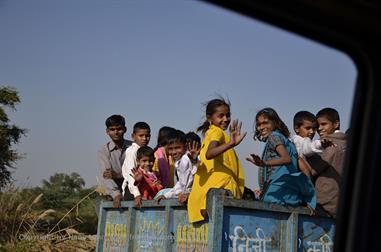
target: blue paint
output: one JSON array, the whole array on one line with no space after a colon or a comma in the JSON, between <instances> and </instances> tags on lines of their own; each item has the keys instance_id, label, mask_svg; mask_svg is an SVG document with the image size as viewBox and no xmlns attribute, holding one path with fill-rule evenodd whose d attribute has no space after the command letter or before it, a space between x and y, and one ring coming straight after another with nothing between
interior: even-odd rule
<instances>
[{"instance_id":1,"label":"blue paint","mask_svg":"<svg viewBox=\"0 0 381 252\"><path fill-rule=\"evenodd\" d=\"M335 227L332 219L321 217L319 219L308 216L302 216L299 221L298 230L298 242L299 252L307 251L309 249L313 251L324 251L328 252L333 250L333 240L335 231Z\"/></svg>"},{"instance_id":2,"label":"blue paint","mask_svg":"<svg viewBox=\"0 0 381 252\"><path fill-rule=\"evenodd\" d=\"M333 219L322 217L312 217L308 215L309 211L305 207L289 208L277 205L254 201L236 200L226 195L220 190L213 190L208 197L208 205L209 220L194 225L189 224L186 207L181 205L177 200L164 200L158 205L153 201L144 201L141 209L135 209L132 202L123 202L120 210L113 209L111 202L103 202L101 206L101 213L98 224L97 251L207 251L264 251L268 252L277 251L322 251L332 251L335 228Z\"/></svg>"},{"instance_id":3,"label":"blue paint","mask_svg":"<svg viewBox=\"0 0 381 252\"><path fill-rule=\"evenodd\" d=\"M104 251L112 251L116 249L122 249L122 251L127 248L129 232L128 231L129 224L128 211L120 211L112 209L107 211L103 211L101 218L102 224L100 225L101 229L98 228L98 233L97 246L104 248Z\"/></svg>"},{"instance_id":4,"label":"blue paint","mask_svg":"<svg viewBox=\"0 0 381 252\"><path fill-rule=\"evenodd\" d=\"M132 251L165 251L166 242L165 239L167 238L165 225L165 209L148 209L150 208L139 211L136 211L135 222L135 229L132 237L134 246Z\"/></svg>"},{"instance_id":5,"label":"blue paint","mask_svg":"<svg viewBox=\"0 0 381 252\"><path fill-rule=\"evenodd\" d=\"M228 208L224 213L224 222L223 233L224 231L223 247L228 247L230 252L236 249L249 247L255 251L255 247L259 248L259 247L263 248L267 251L279 251L281 247L281 244L285 242L285 237L282 236L282 229L287 225L288 214L269 211L252 211L245 209Z\"/></svg>"}]
</instances>

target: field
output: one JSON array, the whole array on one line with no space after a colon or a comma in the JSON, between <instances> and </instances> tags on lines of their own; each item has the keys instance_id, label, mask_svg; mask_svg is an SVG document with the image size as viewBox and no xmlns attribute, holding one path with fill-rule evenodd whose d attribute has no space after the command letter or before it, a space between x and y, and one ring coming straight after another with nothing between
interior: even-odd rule
<instances>
[{"instance_id":1,"label":"field","mask_svg":"<svg viewBox=\"0 0 381 252\"><path fill-rule=\"evenodd\" d=\"M70 175L64 174L57 174L51 177L49 181L44 180L42 187L26 188L17 188L10 186L0 192L0 251L95 251L97 224L97 216L95 210L96 200L98 193L96 188L83 188L84 184L79 175L74 173Z\"/></svg>"}]
</instances>

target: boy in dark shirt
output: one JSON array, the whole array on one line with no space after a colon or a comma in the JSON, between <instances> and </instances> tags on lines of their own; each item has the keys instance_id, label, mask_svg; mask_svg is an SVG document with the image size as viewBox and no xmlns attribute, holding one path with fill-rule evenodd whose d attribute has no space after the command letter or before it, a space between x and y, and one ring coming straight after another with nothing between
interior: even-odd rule
<instances>
[{"instance_id":1,"label":"boy in dark shirt","mask_svg":"<svg viewBox=\"0 0 381 252\"><path fill-rule=\"evenodd\" d=\"M334 143L323 150L322 153L316 154L307 158L308 161L312 169L312 178L315 182L315 187L317 195L317 202L318 206L332 217L336 217L338 200L340 191L340 183L345 156L346 144L346 134L340 132L340 120L338 112L332 108L324 108L317 113L316 116L318 127L318 132L321 139L325 139Z\"/></svg>"}]
</instances>

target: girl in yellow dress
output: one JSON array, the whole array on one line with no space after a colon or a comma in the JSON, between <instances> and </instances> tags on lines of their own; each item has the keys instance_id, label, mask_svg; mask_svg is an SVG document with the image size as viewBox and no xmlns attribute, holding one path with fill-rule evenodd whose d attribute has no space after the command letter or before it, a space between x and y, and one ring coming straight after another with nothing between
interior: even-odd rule
<instances>
[{"instance_id":1,"label":"girl in yellow dress","mask_svg":"<svg viewBox=\"0 0 381 252\"><path fill-rule=\"evenodd\" d=\"M230 105L222 99L214 99L209 101L206 107L206 121L196 131L201 131L204 136L204 141L200 153L200 158L201 162L195 175L191 193L188 200L188 212L189 222L192 223L204 220L207 216L206 207L206 200L207 192L212 188L219 188L231 191L234 198L241 198L244 190L244 175L242 167L236 154L233 148L242 142L247 133L241 134L242 123L235 119L230 126L229 125L231 121L230 109ZM230 136L229 137L225 131L229 126Z\"/></svg>"}]
</instances>

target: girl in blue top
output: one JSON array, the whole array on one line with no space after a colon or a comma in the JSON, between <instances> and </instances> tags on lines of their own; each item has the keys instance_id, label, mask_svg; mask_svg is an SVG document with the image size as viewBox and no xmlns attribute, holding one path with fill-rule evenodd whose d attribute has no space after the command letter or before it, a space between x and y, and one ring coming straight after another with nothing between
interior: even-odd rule
<instances>
[{"instance_id":1,"label":"girl in blue top","mask_svg":"<svg viewBox=\"0 0 381 252\"><path fill-rule=\"evenodd\" d=\"M247 160L255 165L259 166L259 183L261 191L261 200L267 202L293 206L306 205L310 208L315 209L316 205L316 195L314 187L310 179L300 172L298 165L298 156L295 145L288 139L290 134L288 128L280 118L274 109L270 108L266 108L259 111L256 116L255 134L254 139L265 142L265 147L261 158L253 153Z\"/></svg>"}]
</instances>

